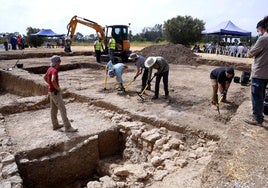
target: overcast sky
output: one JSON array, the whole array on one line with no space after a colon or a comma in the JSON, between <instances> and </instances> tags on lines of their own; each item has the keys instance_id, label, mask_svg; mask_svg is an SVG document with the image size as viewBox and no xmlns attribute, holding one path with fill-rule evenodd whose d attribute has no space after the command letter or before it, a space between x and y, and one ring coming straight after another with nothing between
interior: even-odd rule
<instances>
[{"instance_id":1,"label":"overcast sky","mask_svg":"<svg viewBox=\"0 0 268 188\"><path fill-rule=\"evenodd\" d=\"M126 24L131 23L130 28L134 34L141 32L144 27L152 27L156 24L162 24L166 21L179 15L182 16L189 15L195 18L202 19L205 23L205 28L208 29L215 26L224 21L230 20L242 29L252 32L253 35L256 35L256 23L266 15L268 15L268 0L135 0L131 1L125 0L102 0L97 1L91 0L29 0L0 0L0 33L7 32L18 32L21 34L26 34L26 28L30 27L42 29L51 29L55 32L61 34L67 34L67 29L66 27L73 15L75 15L86 18L96 22L103 26L115 24ZM76 31L86 35L96 33L93 29L87 27L79 24Z\"/></svg>"}]
</instances>

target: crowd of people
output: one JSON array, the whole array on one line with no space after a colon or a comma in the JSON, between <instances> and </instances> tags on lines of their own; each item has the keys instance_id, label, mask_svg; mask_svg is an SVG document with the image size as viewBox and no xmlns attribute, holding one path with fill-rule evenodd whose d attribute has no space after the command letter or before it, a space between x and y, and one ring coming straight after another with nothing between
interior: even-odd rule
<instances>
[{"instance_id":1,"label":"crowd of people","mask_svg":"<svg viewBox=\"0 0 268 188\"><path fill-rule=\"evenodd\" d=\"M201 49L199 45L195 45L192 49L193 52L200 53L204 52L205 53L217 54L223 55L227 55L235 57L239 57L244 58L242 57L247 57L248 53L250 49L250 46L244 43L228 43L222 42L218 43L212 42L208 42L210 43L206 43L203 47L203 50Z\"/></svg>"},{"instance_id":2,"label":"crowd of people","mask_svg":"<svg viewBox=\"0 0 268 188\"><path fill-rule=\"evenodd\" d=\"M2 38L5 50L6 51L11 50L9 49L15 50L20 49L18 50L23 50L25 47L25 40L21 35L9 37L11 38L9 40L7 35L3 34L3 38Z\"/></svg>"}]
</instances>

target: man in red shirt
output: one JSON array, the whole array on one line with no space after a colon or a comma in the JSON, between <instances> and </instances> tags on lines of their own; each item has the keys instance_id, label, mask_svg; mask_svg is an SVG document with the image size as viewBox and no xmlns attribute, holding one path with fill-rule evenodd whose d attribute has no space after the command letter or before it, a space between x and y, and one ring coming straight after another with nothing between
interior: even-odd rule
<instances>
[{"instance_id":1,"label":"man in red shirt","mask_svg":"<svg viewBox=\"0 0 268 188\"><path fill-rule=\"evenodd\" d=\"M64 102L62 97L62 93L61 89L59 85L58 74L58 69L60 65L61 61L60 56L56 55L55 55L51 57L51 63L49 68L44 76L44 80L48 83L48 92L50 97L51 115L51 119L53 127L53 131L54 130L60 129L64 125L59 125L57 117L58 110L60 110L61 116L64 124L65 130L65 132L75 132L79 129L75 129L71 126L70 122L67 117L67 114Z\"/></svg>"}]
</instances>

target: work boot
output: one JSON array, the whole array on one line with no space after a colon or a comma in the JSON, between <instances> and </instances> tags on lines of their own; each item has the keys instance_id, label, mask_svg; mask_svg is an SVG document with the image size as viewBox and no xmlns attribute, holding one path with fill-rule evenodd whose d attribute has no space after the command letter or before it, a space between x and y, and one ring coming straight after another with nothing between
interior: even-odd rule
<instances>
[{"instance_id":1,"label":"work boot","mask_svg":"<svg viewBox=\"0 0 268 188\"><path fill-rule=\"evenodd\" d=\"M72 127L68 127L70 128L65 128L65 132L77 132L79 130Z\"/></svg>"},{"instance_id":2,"label":"work boot","mask_svg":"<svg viewBox=\"0 0 268 188\"><path fill-rule=\"evenodd\" d=\"M53 125L53 130L57 130L63 127L65 125L61 124L60 125L54 126Z\"/></svg>"},{"instance_id":3,"label":"work boot","mask_svg":"<svg viewBox=\"0 0 268 188\"><path fill-rule=\"evenodd\" d=\"M242 120L246 123L251 125L262 126L262 122L258 122L253 116L250 118L249 118Z\"/></svg>"},{"instance_id":4,"label":"work boot","mask_svg":"<svg viewBox=\"0 0 268 188\"><path fill-rule=\"evenodd\" d=\"M118 90L118 91L122 91L125 92L125 88L124 87L120 87Z\"/></svg>"},{"instance_id":5,"label":"work boot","mask_svg":"<svg viewBox=\"0 0 268 188\"><path fill-rule=\"evenodd\" d=\"M154 96L153 95L152 100L154 100L158 99L158 96Z\"/></svg>"},{"instance_id":6,"label":"work boot","mask_svg":"<svg viewBox=\"0 0 268 188\"><path fill-rule=\"evenodd\" d=\"M223 98L222 103L228 103L226 104L231 103L231 102L226 99L224 99Z\"/></svg>"},{"instance_id":7,"label":"work boot","mask_svg":"<svg viewBox=\"0 0 268 188\"><path fill-rule=\"evenodd\" d=\"M164 99L169 99L169 95L165 95Z\"/></svg>"}]
</instances>

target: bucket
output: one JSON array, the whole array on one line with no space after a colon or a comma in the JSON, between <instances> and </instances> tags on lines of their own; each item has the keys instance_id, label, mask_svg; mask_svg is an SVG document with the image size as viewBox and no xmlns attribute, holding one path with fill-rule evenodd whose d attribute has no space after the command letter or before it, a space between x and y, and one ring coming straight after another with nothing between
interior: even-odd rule
<instances>
[{"instance_id":1,"label":"bucket","mask_svg":"<svg viewBox=\"0 0 268 188\"><path fill-rule=\"evenodd\" d=\"M234 82L236 83L240 83L240 77L236 76L234 78Z\"/></svg>"},{"instance_id":2,"label":"bucket","mask_svg":"<svg viewBox=\"0 0 268 188\"><path fill-rule=\"evenodd\" d=\"M250 76L251 72L249 71L243 71L241 77L241 82L240 82L242 86L247 86L249 84Z\"/></svg>"},{"instance_id":3,"label":"bucket","mask_svg":"<svg viewBox=\"0 0 268 188\"><path fill-rule=\"evenodd\" d=\"M18 67L16 68L23 68L23 64L22 63L20 64L15 65Z\"/></svg>"}]
</instances>

